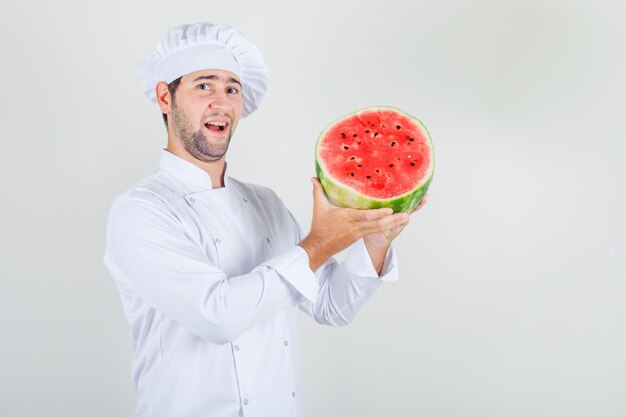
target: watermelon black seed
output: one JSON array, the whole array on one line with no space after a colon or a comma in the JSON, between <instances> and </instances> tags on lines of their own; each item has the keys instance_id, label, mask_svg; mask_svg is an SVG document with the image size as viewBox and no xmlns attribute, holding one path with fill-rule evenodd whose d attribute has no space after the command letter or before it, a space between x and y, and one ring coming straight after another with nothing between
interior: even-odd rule
<instances>
[{"instance_id":1,"label":"watermelon black seed","mask_svg":"<svg viewBox=\"0 0 626 417\"><path fill-rule=\"evenodd\" d=\"M343 138L347 138L346 137L345 133L341 133L341 137Z\"/></svg>"},{"instance_id":2,"label":"watermelon black seed","mask_svg":"<svg viewBox=\"0 0 626 417\"><path fill-rule=\"evenodd\" d=\"M363 142L359 141L358 140L357 145L359 145Z\"/></svg>"},{"instance_id":3,"label":"watermelon black seed","mask_svg":"<svg viewBox=\"0 0 626 417\"><path fill-rule=\"evenodd\" d=\"M359 168L363 166L360 164L357 165L358 169Z\"/></svg>"},{"instance_id":4,"label":"watermelon black seed","mask_svg":"<svg viewBox=\"0 0 626 417\"><path fill-rule=\"evenodd\" d=\"M354 160L355 158L355 156L353 156L349 158L351 159L349 160Z\"/></svg>"},{"instance_id":5,"label":"watermelon black seed","mask_svg":"<svg viewBox=\"0 0 626 417\"><path fill-rule=\"evenodd\" d=\"M399 130L401 129L401 126L400 125L396 125L396 129Z\"/></svg>"},{"instance_id":6,"label":"watermelon black seed","mask_svg":"<svg viewBox=\"0 0 626 417\"><path fill-rule=\"evenodd\" d=\"M344 150L348 150L350 148L346 145L344 145L343 148Z\"/></svg>"},{"instance_id":7,"label":"watermelon black seed","mask_svg":"<svg viewBox=\"0 0 626 417\"><path fill-rule=\"evenodd\" d=\"M375 132L374 135L375 138L378 134L378 132Z\"/></svg>"},{"instance_id":8,"label":"watermelon black seed","mask_svg":"<svg viewBox=\"0 0 626 417\"><path fill-rule=\"evenodd\" d=\"M354 171L353 173L352 171L350 175L354 177L355 175Z\"/></svg>"},{"instance_id":9,"label":"watermelon black seed","mask_svg":"<svg viewBox=\"0 0 626 417\"><path fill-rule=\"evenodd\" d=\"M410 137L408 138L410 142L413 142L414 140L414 138Z\"/></svg>"},{"instance_id":10,"label":"watermelon black seed","mask_svg":"<svg viewBox=\"0 0 626 417\"><path fill-rule=\"evenodd\" d=\"M356 133L351 136L356 137L357 137L357 134Z\"/></svg>"},{"instance_id":11,"label":"watermelon black seed","mask_svg":"<svg viewBox=\"0 0 626 417\"><path fill-rule=\"evenodd\" d=\"M370 133L370 131L368 128L366 131L365 129L365 133Z\"/></svg>"},{"instance_id":12,"label":"watermelon black seed","mask_svg":"<svg viewBox=\"0 0 626 417\"><path fill-rule=\"evenodd\" d=\"M378 173L381 171L378 169L376 169L375 172Z\"/></svg>"},{"instance_id":13,"label":"watermelon black seed","mask_svg":"<svg viewBox=\"0 0 626 417\"><path fill-rule=\"evenodd\" d=\"M410 163L411 166L415 166L415 163L413 162Z\"/></svg>"},{"instance_id":14,"label":"watermelon black seed","mask_svg":"<svg viewBox=\"0 0 626 417\"><path fill-rule=\"evenodd\" d=\"M394 165L395 164L389 164L389 166L391 169Z\"/></svg>"},{"instance_id":15,"label":"watermelon black seed","mask_svg":"<svg viewBox=\"0 0 626 417\"><path fill-rule=\"evenodd\" d=\"M396 146L397 144L394 140L391 144L392 147Z\"/></svg>"},{"instance_id":16,"label":"watermelon black seed","mask_svg":"<svg viewBox=\"0 0 626 417\"><path fill-rule=\"evenodd\" d=\"M372 177L368 175L367 174L366 178L369 179Z\"/></svg>"}]
</instances>

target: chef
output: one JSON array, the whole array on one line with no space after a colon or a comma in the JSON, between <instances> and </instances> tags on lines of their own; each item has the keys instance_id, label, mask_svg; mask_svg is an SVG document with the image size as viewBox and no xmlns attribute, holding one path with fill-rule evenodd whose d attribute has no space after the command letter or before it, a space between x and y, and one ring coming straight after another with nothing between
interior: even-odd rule
<instances>
[{"instance_id":1,"label":"chef","mask_svg":"<svg viewBox=\"0 0 626 417\"><path fill-rule=\"evenodd\" d=\"M358 210L335 207L328 203L317 180L313 179L313 218L310 232L305 235L277 195L267 187L245 183L229 176L225 155L240 118L250 115L259 105L267 89L268 69L257 47L230 25L200 23L170 28L157 43L155 51L141 62L140 73L146 96L159 107L167 128L167 144L156 170L117 198L108 213L105 262L117 287L131 329L133 352L133 380L137 395L136 417L242 417L290 417L302 415L299 367L298 309L320 323L334 326L347 325L383 282L397 280L396 258L390 243L410 220L408 214L392 214L390 209ZM347 248L345 260L338 264L331 256Z\"/></svg>"}]
</instances>

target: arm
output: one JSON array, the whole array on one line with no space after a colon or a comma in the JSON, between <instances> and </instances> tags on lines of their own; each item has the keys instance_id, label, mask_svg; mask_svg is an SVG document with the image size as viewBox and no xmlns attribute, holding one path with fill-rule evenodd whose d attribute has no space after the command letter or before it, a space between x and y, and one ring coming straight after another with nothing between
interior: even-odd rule
<instances>
[{"instance_id":1,"label":"arm","mask_svg":"<svg viewBox=\"0 0 626 417\"><path fill-rule=\"evenodd\" d=\"M380 275L374 268L364 243L363 238L349 247L344 261L338 264L332 257L315 272L320 284L319 294L316 303L305 299L299 307L319 323L334 326L346 325L353 320L360 309L380 287L383 281L394 281L398 279L397 260L392 247L386 255Z\"/></svg>"},{"instance_id":2,"label":"arm","mask_svg":"<svg viewBox=\"0 0 626 417\"><path fill-rule=\"evenodd\" d=\"M127 198L114 204L108 219L106 256L105 261L114 278L144 299L148 305L176 321L183 327L202 338L214 343L225 343L231 341L250 328L281 311L298 305L306 299L316 300L318 289L318 281L308 267L308 258L303 250L296 246L284 253L271 259L244 275L228 277L206 258L206 254L187 237L179 220L166 206L155 199L143 198Z\"/></svg>"},{"instance_id":3,"label":"arm","mask_svg":"<svg viewBox=\"0 0 626 417\"><path fill-rule=\"evenodd\" d=\"M390 246L391 240L398 235L408 221L408 214L392 214L391 209L358 210L335 207L328 202L318 181L313 178L313 196L314 200L313 219L310 234L299 243L309 254L311 269L315 269L320 285L319 297L316 303L305 301L300 307L318 322L333 325L344 325L352 320L360 308L380 286L382 280L392 281L397 279L397 269L394 251ZM345 261L339 265L331 256L350 244Z\"/></svg>"},{"instance_id":4,"label":"arm","mask_svg":"<svg viewBox=\"0 0 626 417\"><path fill-rule=\"evenodd\" d=\"M372 260L379 271L392 239L409 223L409 215L405 213L393 213L392 209L386 208L363 210L336 207L329 203L318 180L313 177L313 215L310 233L299 244L307 253L309 257L311 270L315 271L332 256L360 239L371 235L392 237L390 239L375 241L368 249L374 256Z\"/></svg>"},{"instance_id":5,"label":"arm","mask_svg":"<svg viewBox=\"0 0 626 417\"><path fill-rule=\"evenodd\" d=\"M408 223L408 218L406 223L390 229L368 235L364 238L364 242L373 265L377 272L380 274L386 254L391 246L391 242L396 238ZM427 193L411 213L411 214L422 208L429 198Z\"/></svg>"}]
</instances>

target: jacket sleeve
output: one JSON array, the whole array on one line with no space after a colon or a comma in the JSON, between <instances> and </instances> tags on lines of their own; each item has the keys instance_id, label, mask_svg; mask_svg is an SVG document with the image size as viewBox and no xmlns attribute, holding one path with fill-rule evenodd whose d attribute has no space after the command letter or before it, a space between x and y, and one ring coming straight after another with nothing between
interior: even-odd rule
<instances>
[{"instance_id":1,"label":"jacket sleeve","mask_svg":"<svg viewBox=\"0 0 626 417\"><path fill-rule=\"evenodd\" d=\"M182 327L208 341L215 343L226 343L233 340L250 328L283 310L297 306L307 300L312 303L316 302L319 289L318 279L309 269L307 253L300 247L296 246L258 266L248 273L238 276L227 276L209 261L201 249L187 237L180 221L165 205L155 201L128 197L114 203L108 217L105 257L104 261L113 278L143 298L148 305L179 323Z\"/></svg>"}]
</instances>

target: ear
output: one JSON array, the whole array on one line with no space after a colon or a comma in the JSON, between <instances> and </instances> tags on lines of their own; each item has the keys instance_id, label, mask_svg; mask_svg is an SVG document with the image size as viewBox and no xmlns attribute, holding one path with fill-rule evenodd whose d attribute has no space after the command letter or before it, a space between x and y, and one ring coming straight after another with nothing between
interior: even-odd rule
<instances>
[{"instance_id":1,"label":"ear","mask_svg":"<svg viewBox=\"0 0 626 417\"><path fill-rule=\"evenodd\" d=\"M156 93L156 101L159 106L162 113L169 114L171 106L171 96L168 89L168 84L160 80L157 84L155 89Z\"/></svg>"}]
</instances>

